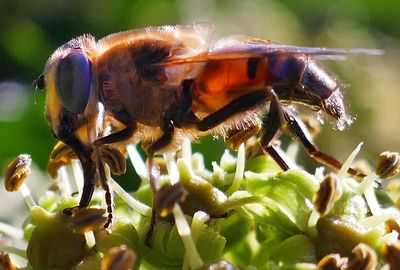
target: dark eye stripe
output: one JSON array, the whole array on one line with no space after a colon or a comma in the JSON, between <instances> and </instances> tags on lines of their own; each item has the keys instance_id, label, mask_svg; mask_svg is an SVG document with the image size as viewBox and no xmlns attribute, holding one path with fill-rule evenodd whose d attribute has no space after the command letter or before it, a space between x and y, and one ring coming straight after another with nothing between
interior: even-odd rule
<instances>
[{"instance_id":1,"label":"dark eye stripe","mask_svg":"<svg viewBox=\"0 0 400 270\"><path fill-rule=\"evenodd\" d=\"M87 105L90 92L91 80L91 63L86 56L81 52L73 52L68 55L58 63L56 73L56 87L58 96L63 105L68 111L79 114L79 113L83 113Z\"/></svg>"}]
</instances>

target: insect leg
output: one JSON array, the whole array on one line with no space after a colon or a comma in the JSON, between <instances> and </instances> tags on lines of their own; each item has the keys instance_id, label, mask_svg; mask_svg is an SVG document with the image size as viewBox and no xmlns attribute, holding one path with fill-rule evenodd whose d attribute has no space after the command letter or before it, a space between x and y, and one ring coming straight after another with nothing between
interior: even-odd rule
<instances>
[{"instance_id":1,"label":"insect leg","mask_svg":"<svg viewBox=\"0 0 400 270\"><path fill-rule=\"evenodd\" d=\"M152 173L152 171L154 163L154 154L158 151L170 144L172 140L174 132L174 122L170 119L164 126L162 129L164 133L163 134L160 138L149 146L146 150L148 154L149 172L150 184L153 192L156 192L158 188L157 184Z\"/></svg>"},{"instance_id":2,"label":"insect leg","mask_svg":"<svg viewBox=\"0 0 400 270\"><path fill-rule=\"evenodd\" d=\"M78 208L84 208L88 206L91 200L94 191L96 170L95 164L91 158L91 151L86 149L79 140L74 137L69 137L68 140L63 140L63 142L67 144L76 154L82 166L84 177L84 183L81 198L79 203ZM71 214L72 208L68 208L64 209L64 213Z\"/></svg>"},{"instance_id":3,"label":"insect leg","mask_svg":"<svg viewBox=\"0 0 400 270\"><path fill-rule=\"evenodd\" d=\"M171 143L173 137L174 131L174 122L169 119L164 119L165 122L162 128L164 133L160 138L149 146L147 150L148 156L148 171L150 183L151 188L153 192L153 202L152 213L151 217L148 231L146 235L145 242L147 246L151 247L151 243L150 243L155 224L156 224L156 217L155 200L155 194L158 189L158 184L153 174L154 158L154 154L158 151L166 146Z\"/></svg>"},{"instance_id":4,"label":"insect leg","mask_svg":"<svg viewBox=\"0 0 400 270\"><path fill-rule=\"evenodd\" d=\"M99 147L95 147L96 159L97 167L101 184L105 192L105 197L107 208L107 214L108 212L107 220L103 227L107 229L112 222L113 220L113 202L114 204L113 196L109 184L108 184L104 166L104 162L101 160L100 155L100 149Z\"/></svg>"},{"instance_id":5,"label":"insect leg","mask_svg":"<svg viewBox=\"0 0 400 270\"><path fill-rule=\"evenodd\" d=\"M104 225L104 228L108 228L108 226L112 223L113 215L113 196L109 184L108 184L104 166L104 162L100 159L100 149L101 145L113 143L121 141L128 139L132 136L134 132L136 127L135 123L126 124L126 128L119 131L111 134L102 138L97 139L94 143L94 149L96 158L97 168L102 187L105 191L105 196L107 208L108 216L107 221Z\"/></svg>"},{"instance_id":6,"label":"insect leg","mask_svg":"<svg viewBox=\"0 0 400 270\"><path fill-rule=\"evenodd\" d=\"M277 96L273 90L270 90L271 99L270 108L268 112L267 117L263 120L262 127L262 134L260 140L260 144L264 151L268 153L283 170L289 170L289 166L287 164L272 145L270 143L278 131L284 123L285 119L284 118L284 113L281 105L280 104Z\"/></svg>"},{"instance_id":7,"label":"insect leg","mask_svg":"<svg viewBox=\"0 0 400 270\"><path fill-rule=\"evenodd\" d=\"M236 114L247 110L257 104L261 102L265 101L265 99L268 95L265 90L259 90L261 91L256 91L238 98L232 102L225 106L219 110L209 115L196 124L199 131L206 131L215 127L222 123L227 119L232 116Z\"/></svg>"},{"instance_id":8,"label":"insect leg","mask_svg":"<svg viewBox=\"0 0 400 270\"><path fill-rule=\"evenodd\" d=\"M109 144L119 142L130 138L133 134L136 128L136 124L134 123L135 124L130 124L126 126L126 128L101 138L97 139L94 143L96 146L100 146L105 144Z\"/></svg>"},{"instance_id":9,"label":"insect leg","mask_svg":"<svg viewBox=\"0 0 400 270\"><path fill-rule=\"evenodd\" d=\"M305 134L301 128L301 127L294 116L285 111L285 118L291 133L297 137L305 149L308 154L315 160L320 163L339 171L342 166L342 162L339 161L333 157L321 151L314 145L310 142ZM361 179L365 177L365 175L358 171L352 168L349 168L348 173L357 178Z\"/></svg>"},{"instance_id":10,"label":"insect leg","mask_svg":"<svg viewBox=\"0 0 400 270\"><path fill-rule=\"evenodd\" d=\"M184 127L191 126L199 122L199 120L192 110L192 96L191 91L194 85L194 80L186 79L181 84L182 94L177 98L177 102L171 105L165 113L164 119L172 119L174 123L174 126L179 127Z\"/></svg>"}]
</instances>

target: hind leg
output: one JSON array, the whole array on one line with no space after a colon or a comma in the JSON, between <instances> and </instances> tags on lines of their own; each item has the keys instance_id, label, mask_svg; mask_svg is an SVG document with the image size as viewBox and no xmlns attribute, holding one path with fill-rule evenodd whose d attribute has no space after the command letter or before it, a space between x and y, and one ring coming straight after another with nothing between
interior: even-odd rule
<instances>
[{"instance_id":1,"label":"hind leg","mask_svg":"<svg viewBox=\"0 0 400 270\"><path fill-rule=\"evenodd\" d=\"M318 162L331 168L335 170L340 170L343 164L339 161L333 157L328 154L321 151L308 139L297 120L295 117L287 112L285 112L285 119L289 128L289 130L300 142L304 148L308 155ZM348 173L358 179L362 179L366 176L364 174L352 168L349 168Z\"/></svg>"}]
</instances>

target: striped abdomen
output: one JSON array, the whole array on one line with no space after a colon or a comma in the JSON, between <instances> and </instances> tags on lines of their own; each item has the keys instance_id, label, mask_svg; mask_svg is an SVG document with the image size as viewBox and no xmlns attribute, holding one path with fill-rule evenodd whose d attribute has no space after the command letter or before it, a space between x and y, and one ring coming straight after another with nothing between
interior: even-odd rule
<instances>
[{"instance_id":1,"label":"striped abdomen","mask_svg":"<svg viewBox=\"0 0 400 270\"><path fill-rule=\"evenodd\" d=\"M306 56L302 55L278 54L274 54L264 58L247 58L247 59L211 61L207 63L203 72L197 80L197 99L206 107L210 110L214 111L231 102L237 98L250 92L270 86L274 89L282 101L297 102L316 108L321 108L326 109L326 112L336 118L340 118L342 108L336 108L332 111L324 104L338 88L338 84L335 80L313 61ZM339 102L335 102L335 107L342 106Z\"/></svg>"}]
</instances>

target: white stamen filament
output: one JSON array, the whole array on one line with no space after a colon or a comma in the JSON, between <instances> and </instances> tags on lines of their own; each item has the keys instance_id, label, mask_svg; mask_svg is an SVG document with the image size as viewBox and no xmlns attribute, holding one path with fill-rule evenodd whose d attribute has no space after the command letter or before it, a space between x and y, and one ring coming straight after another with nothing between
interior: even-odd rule
<instances>
[{"instance_id":1,"label":"white stamen filament","mask_svg":"<svg viewBox=\"0 0 400 270\"><path fill-rule=\"evenodd\" d=\"M140 154L136 148L136 146L132 144L129 144L127 147L127 151L131 162L136 172L142 180L147 179L148 175L147 174L147 167Z\"/></svg>"},{"instance_id":2,"label":"white stamen filament","mask_svg":"<svg viewBox=\"0 0 400 270\"><path fill-rule=\"evenodd\" d=\"M361 194L365 193L368 188L373 187L374 181L378 179L379 179L379 175L378 177L375 173L372 173L365 177L359 185L357 189L357 191L360 195Z\"/></svg>"},{"instance_id":3,"label":"white stamen filament","mask_svg":"<svg viewBox=\"0 0 400 270\"><path fill-rule=\"evenodd\" d=\"M191 226L192 238L194 242L195 243L196 243L201 229L202 227L210 218L208 214L202 211L198 211L194 214ZM189 258L186 252L184 259L182 267L182 270L186 270L189 269Z\"/></svg>"},{"instance_id":4,"label":"white stamen filament","mask_svg":"<svg viewBox=\"0 0 400 270\"><path fill-rule=\"evenodd\" d=\"M83 173L79 160L72 160L71 165L72 163L72 169L74 177L75 183L74 181L75 185L74 190L77 190L79 194L82 194L83 185L84 181L83 177Z\"/></svg>"},{"instance_id":5,"label":"white stamen filament","mask_svg":"<svg viewBox=\"0 0 400 270\"><path fill-rule=\"evenodd\" d=\"M22 230L14 227L6 223L4 223L0 221L0 232L1 232L15 239L22 240L24 235Z\"/></svg>"},{"instance_id":6,"label":"white stamen filament","mask_svg":"<svg viewBox=\"0 0 400 270\"><path fill-rule=\"evenodd\" d=\"M204 172L205 168L204 162L204 158L202 154L198 153L193 153L191 157L191 163L193 168L192 169L197 172Z\"/></svg>"},{"instance_id":7,"label":"white stamen filament","mask_svg":"<svg viewBox=\"0 0 400 270\"><path fill-rule=\"evenodd\" d=\"M310 218L309 216L308 226L311 227L315 227L317 223L319 218L320 218L320 215L318 211L314 209L311 213Z\"/></svg>"},{"instance_id":8,"label":"white stamen filament","mask_svg":"<svg viewBox=\"0 0 400 270\"><path fill-rule=\"evenodd\" d=\"M191 269L198 269L203 265L203 261L198 253L196 246L191 234L191 230L184 214L179 204L175 202L175 205L173 209L173 213L178 233L180 236L184 245L186 251L185 256L188 256ZM168 172L171 184L174 184L179 181L179 174L178 167L175 161L170 154L164 154L164 158L166 159L167 167ZM185 159L179 159L179 163L184 163L189 171L191 171L191 167ZM173 171L176 170L176 172Z\"/></svg>"},{"instance_id":9,"label":"white stamen filament","mask_svg":"<svg viewBox=\"0 0 400 270\"><path fill-rule=\"evenodd\" d=\"M181 147L182 154L182 158L186 160L191 164L192 150L191 146L191 142L190 142L189 138L184 138L182 142L182 149Z\"/></svg>"},{"instance_id":10,"label":"white stamen filament","mask_svg":"<svg viewBox=\"0 0 400 270\"><path fill-rule=\"evenodd\" d=\"M376 227L385 222L389 219L393 219L398 220L400 217L400 216L398 213L397 215L393 214L379 214L371 216L365 218L361 220L360 221L361 224L367 227L372 228Z\"/></svg>"},{"instance_id":11,"label":"white stamen filament","mask_svg":"<svg viewBox=\"0 0 400 270\"><path fill-rule=\"evenodd\" d=\"M19 190L21 193L27 204L29 208L33 208L32 207L37 205L30 192L28 188L25 183L22 183Z\"/></svg>"},{"instance_id":12,"label":"white stamen filament","mask_svg":"<svg viewBox=\"0 0 400 270\"><path fill-rule=\"evenodd\" d=\"M65 166L61 166L58 171L60 182L61 180L62 186L62 190L63 194L70 196L72 192L71 191L70 181L69 178L67 169Z\"/></svg>"},{"instance_id":13,"label":"white stamen filament","mask_svg":"<svg viewBox=\"0 0 400 270\"><path fill-rule=\"evenodd\" d=\"M178 182L179 182L179 173L175 160L175 154L173 153L168 152L163 155L165 160L168 172L169 177L172 185ZM191 162L188 160L187 164L189 164Z\"/></svg>"},{"instance_id":14,"label":"white stamen filament","mask_svg":"<svg viewBox=\"0 0 400 270\"><path fill-rule=\"evenodd\" d=\"M6 245L0 244L0 251L1 251L12 254L16 255L26 260L27 259L25 250Z\"/></svg>"},{"instance_id":15,"label":"white stamen filament","mask_svg":"<svg viewBox=\"0 0 400 270\"><path fill-rule=\"evenodd\" d=\"M148 206L137 200L124 190L116 181L111 178L109 178L110 183L112 188L115 193L119 196L134 210L140 214L146 216L150 216L151 214L151 207Z\"/></svg>"},{"instance_id":16,"label":"white stamen filament","mask_svg":"<svg viewBox=\"0 0 400 270\"><path fill-rule=\"evenodd\" d=\"M385 242L387 244L392 244L397 242L399 234L397 231L393 231L389 233L388 233L383 236L382 236L381 240Z\"/></svg>"},{"instance_id":17,"label":"white stamen filament","mask_svg":"<svg viewBox=\"0 0 400 270\"><path fill-rule=\"evenodd\" d=\"M341 179L345 178L347 175L348 171L351 166L351 165L359 152L360 151L363 144L363 142L361 142L349 156L343 164L342 167L337 174L337 176Z\"/></svg>"},{"instance_id":18,"label":"white stamen filament","mask_svg":"<svg viewBox=\"0 0 400 270\"><path fill-rule=\"evenodd\" d=\"M89 232L85 232L84 234L86 241L86 243L89 249L91 249L96 243L96 241L93 231L87 231Z\"/></svg>"},{"instance_id":19,"label":"white stamen filament","mask_svg":"<svg viewBox=\"0 0 400 270\"><path fill-rule=\"evenodd\" d=\"M175 219L175 223L177 227L177 230L181 238L184 245L186 251L185 256L188 256L191 268L192 269L199 269L203 265L203 261L198 253L196 246L191 234L191 230L189 226L182 210L179 205L180 204L175 204L173 210L173 214Z\"/></svg>"},{"instance_id":20,"label":"white stamen filament","mask_svg":"<svg viewBox=\"0 0 400 270\"><path fill-rule=\"evenodd\" d=\"M234 179L231 185L227 191L226 192L227 196L232 194L239 189L242 181L245 167L245 147L243 143L239 146L237 157L237 162L235 174Z\"/></svg>"},{"instance_id":21,"label":"white stamen filament","mask_svg":"<svg viewBox=\"0 0 400 270\"><path fill-rule=\"evenodd\" d=\"M382 214L382 209L381 209L378 201L375 195L375 192L373 186L370 186L365 190L364 195L371 212L374 216Z\"/></svg>"}]
</instances>

